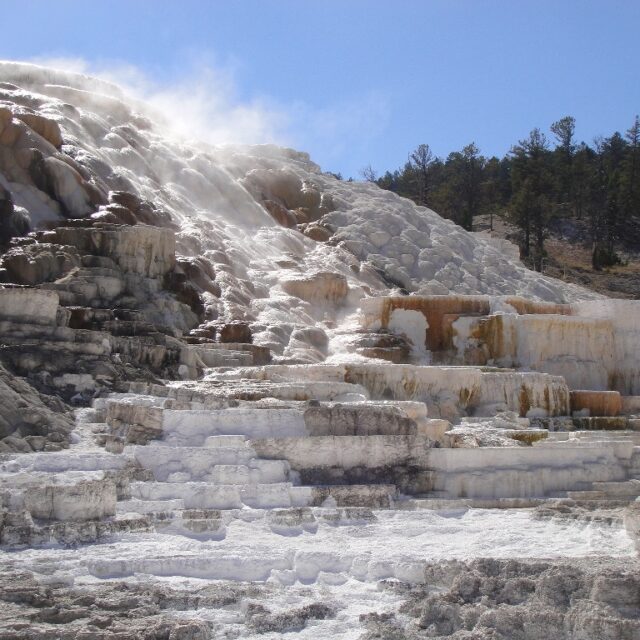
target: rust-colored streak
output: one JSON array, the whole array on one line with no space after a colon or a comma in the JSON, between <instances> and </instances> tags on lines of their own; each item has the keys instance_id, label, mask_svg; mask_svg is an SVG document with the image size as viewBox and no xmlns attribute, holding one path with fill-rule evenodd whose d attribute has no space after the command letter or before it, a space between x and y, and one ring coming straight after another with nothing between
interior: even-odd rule
<instances>
[{"instance_id":1,"label":"rust-colored streak","mask_svg":"<svg viewBox=\"0 0 640 640\"><path fill-rule=\"evenodd\" d=\"M505 346L504 325L503 316L499 315L495 315L488 318L485 324L485 329L484 342L488 350L490 358L495 359L502 358L505 354Z\"/></svg>"},{"instance_id":2,"label":"rust-colored streak","mask_svg":"<svg viewBox=\"0 0 640 640\"><path fill-rule=\"evenodd\" d=\"M521 387L519 396L520 412L520 416L525 417L531 408L531 402L528 390L524 384Z\"/></svg>"},{"instance_id":3,"label":"rust-colored streak","mask_svg":"<svg viewBox=\"0 0 640 640\"><path fill-rule=\"evenodd\" d=\"M509 296L504 299L506 303L513 307L519 315L538 314L549 314L572 315L571 305L528 300L517 296Z\"/></svg>"},{"instance_id":4,"label":"rust-colored streak","mask_svg":"<svg viewBox=\"0 0 640 640\"><path fill-rule=\"evenodd\" d=\"M514 431L509 434L512 439L518 441L522 443L530 446L537 442L547 438L548 436L548 432L544 431L522 430L524 431Z\"/></svg>"},{"instance_id":5,"label":"rust-colored streak","mask_svg":"<svg viewBox=\"0 0 640 640\"><path fill-rule=\"evenodd\" d=\"M449 329L445 321L444 317L448 315L467 315L471 314L486 315L490 314L490 305L489 298L485 296L408 296L404 297L391 297L384 300L381 318L382 328L388 328L391 315L394 309L401 309L421 312L426 318L428 324L425 347L432 351L442 351L450 346Z\"/></svg>"},{"instance_id":6,"label":"rust-colored streak","mask_svg":"<svg viewBox=\"0 0 640 640\"><path fill-rule=\"evenodd\" d=\"M549 387L545 386L543 394L544 396L544 407L548 414L551 415L552 411L551 401Z\"/></svg>"},{"instance_id":7,"label":"rust-colored streak","mask_svg":"<svg viewBox=\"0 0 640 640\"><path fill-rule=\"evenodd\" d=\"M622 399L620 395L617 391L609 391L575 390L570 392L571 411L580 411L588 409L590 416L595 416L614 417L620 414L622 410Z\"/></svg>"}]
</instances>

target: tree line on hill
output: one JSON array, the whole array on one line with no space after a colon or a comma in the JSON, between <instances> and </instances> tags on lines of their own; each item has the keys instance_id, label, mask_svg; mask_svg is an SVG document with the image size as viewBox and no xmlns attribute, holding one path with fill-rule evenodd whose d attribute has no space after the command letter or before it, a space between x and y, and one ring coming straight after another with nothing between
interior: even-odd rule
<instances>
[{"instance_id":1,"label":"tree line on hill","mask_svg":"<svg viewBox=\"0 0 640 640\"><path fill-rule=\"evenodd\" d=\"M624 241L640 238L640 118L636 116L631 127L623 134L616 132L608 138L597 137L591 145L575 141L575 118L567 116L551 124L552 141L538 128L533 129L527 138L518 142L503 158L483 156L474 142L442 159L434 155L428 144L421 144L411 153L403 167L377 176L370 166L361 171L364 178L431 209L472 231L475 216L489 214L493 226L493 215L503 216L518 227L521 257L538 271L542 270L545 253L544 242L553 218L574 218L586 228L591 242L593 268L600 269L620 261L616 252Z\"/></svg>"}]
</instances>

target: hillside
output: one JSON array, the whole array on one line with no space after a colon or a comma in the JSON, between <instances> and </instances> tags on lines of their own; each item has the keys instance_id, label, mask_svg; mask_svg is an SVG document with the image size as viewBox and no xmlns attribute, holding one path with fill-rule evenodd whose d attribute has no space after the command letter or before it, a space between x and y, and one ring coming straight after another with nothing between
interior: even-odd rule
<instances>
[{"instance_id":1,"label":"hillside","mask_svg":"<svg viewBox=\"0 0 640 640\"><path fill-rule=\"evenodd\" d=\"M620 252L621 264L596 270L592 267L592 246L590 240L590 234L585 221L579 222L574 219L560 219L552 221L545 245L547 255L544 264L543 273L548 276L584 287L609 297L636 299L640 298L640 240L632 234L626 239ZM498 216L493 216L493 237L517 243L518 231L516 227ZM474 218L474 231L489 233L491 225L490 215L483 215Z\"/></svg>"}]
</instances>

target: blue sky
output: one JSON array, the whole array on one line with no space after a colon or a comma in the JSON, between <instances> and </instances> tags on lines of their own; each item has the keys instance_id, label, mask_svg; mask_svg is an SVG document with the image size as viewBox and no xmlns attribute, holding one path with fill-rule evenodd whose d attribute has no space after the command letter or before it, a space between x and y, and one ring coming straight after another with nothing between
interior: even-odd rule
<instances>
[{"instance_id":1,"label":"blue sky","mask_svg":"<svg viewBox=\"0 0 640 640\"><path fill-rule=\"evenodd\" d=\"M198 127L221 130L228 125L228 136L260 142L272 139L309 152L324 169L355 176L369 162L377 171L401 165L415 146L426 141L441 156L474 140L485 154L501 154L536 126L547 130L552 121L569 114L577 118L577 138L589 141L596 135L626 129L640 109L639 53L640 2L636 0L367 0L0 0L3 36L0 40L0 58L30 60L84 60L87 69L118 74L124 66L137 70L130 82L151 86L154 93L177 88L200 98Z\"/></svg>"}]
</instances>

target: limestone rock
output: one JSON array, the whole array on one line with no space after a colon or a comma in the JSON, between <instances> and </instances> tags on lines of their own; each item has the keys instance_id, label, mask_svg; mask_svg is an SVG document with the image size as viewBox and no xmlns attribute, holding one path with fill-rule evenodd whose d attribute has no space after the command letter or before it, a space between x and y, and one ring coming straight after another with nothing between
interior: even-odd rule
<instances>
[{"instance_id":1,"label":"limestone rock","mask_svg":"<svg viewBox=\"0 0 640 640\"><path fill-rule=\"evenodd\" d=\"M0 135L1 135L6 125L10 123L13 117L13 113L10 109L0 105Z\"/></svg>"},{"instance_id":2,"label":"limestone rock","mask_svg":"<svg viewBox=\"0 0 640 640\"><path fill-rule=\"evenodd\" d=\"M138 221L136 217L128 208L115 204L109 204L102 207L95 213L91 214L91 219L103 223L126 225L135 225Z\"/></svg>"},{"instance_id":3,"label":"limestone rock","mask_svg":"<svg viewBox=\"0 0 640 640\"><path fill-rule=\"evenodd\" d=\"M63 143L61 131L59 126L56 121L39 114L23 112L19 111L13 115L22 121L42 137L59 150Z\"/></svg>"},{"instance_id":4,"label":"limestone rock","mask_svg":"<svg viewBox=\"0 0 640 640\"><path fill-rule=\"evenodd\" d=\"M0 219L4 220L12 215L13 211L13 200L10 192L4 187L0 184Z\"/></svg>"},{"instance_id":5,"label":"limestone rock","mask_svg":"<svg viewBox=\"0 0 640 640\"><path fill-rule=\"evenodd\" d=\"M390 362L399 364L404 363L409 363L411 355L412 345L404 335L395 335L391 333L383 332L369 333L363 333L356 336L351 344L356 353L365 357L385 360Z\"/></svg>"},{"instance_id":6,"label":"limestone rock","mask_svg":"<svg viewBox=\"0 0 640 640\"><path fill-rule=\"evenodd\" d=\"M219 331L219 336L220 342L227 343L251 343L253 340L251 330L247 323L237 322L224 324Z\"/></svg>"},{"instance_id":7,"label":"limestone rock","mask_svg":"<svg viewBox=\"0 0 640 640\"><path fill-rule=\"evenodd\" d=\"M627 507L624 514L624 522L627 532L634 542L639 555L640 555L640 497Z\"/></svg>"},{"instance_id":8,"label":"limestone rock","mask_svg":"<svg viewBox=\"0 0 640 640\"><path fill-rule=\"evenodd\" d=\"M586 410L588 416L609 416L614 417L620 414L622 410L622 396L616 391L586 391L572 390L570 399L572 412L583 412Z\"/></svg>"},{"instance_id":9,"label":"limestone rock","mask_svg":"<svg viewBox=\"0 0 640 640\"><path fill-rule=\"evenodd\" d=\"M166 212L159 209L151 202L143 199L133 193L125 191L112 191L108 193L108 198L110 205L104 210L114 213L117 217L119 212L124 218L122 223L129 224L136 224L136 223L177 229L177 225L171 220L171 216ZM125 218L129 222L124 222Z\"/></svg>"},{"instance_id":10,"label":"limestone rock","mask_svg":"<svg viewBox=\"0 0 640 640\"><path fill-rule=\"evenodd\" d=\"M283 226L292 227L301 222L311 222L317 220L334 209L334 203L330 195L321 193L316 184L310 180L302 180L292 172L284 170L254 170L249 173L245 179L249 189L255 192L271 215Z\"/></svg>"},{"instance_id":11,"label":"limestone rock","mask_svg":"<svg viewBox=\"0 0 640 640\"><path fill-rule=\"evenodd\" d=\"M27 381L12 375L0 364L0 438L12 437L25 438L26 447L18 450L28 450L35 449L39 446L36 440L33 448L28 436L42 436L46 438L54 434L59 434L56 438L63 442L67 441L73 425L71 419L65 411L69 409L57 400L56 412L45 401L45 397L39 394Z\"/></svg>"},{"instance_id":12,"label":"limestone rock","mask_svg":"<svg viewBox=\"0 0 640 640\"><path fill-rule=\"evenodd\" d=\"M38 243L17 246L10 249L0 257L0 267L6 270L6 281L31 286L53 281L68 273L73 269L80 266L80 257L73 247L69 247L48 243Z\"/></svg>"},{"instance_id":13,"label":"limestone rock","mask_svg":"<svg viewBox=\"0 0 640 640\"><path fill-rule=\"evenodd\" d=\"M327 242L332 236L332 232L327 228L318 224L310 224L305 227L303 232L305 236L309 237L309 238L318 242Z\"/></svg>"},{"instance_id":14,"label":"limestone rock","mask_svg":"<svg viewBox=\"0 0 640 640\"><path fill-rule=\"evenodd\" d=\"M198 288L191 282L187 278L186 274L180 270L173 270L166 274L163 280L163 287L174 294L178 301L188 306L191 310L201 321L204 317L205 307Z\"/></svg>"},{"instance_id":15,"label":"limestone rock","mask_svg":"<svg viewBox=\"0 0 640 640\"><path fill-rule=\"evenodd\" d=\"M554 563L549 561L529 562L488 559L469 562L450 562L430 565L426 570L425 585L413 588L403 610L427 637L473 638L486 639L529 638L533 640L555 637L569 640L594 637L623 637L629 632L631 638L639 627L629 612L638 605L638 578L634 573L636 562L627 568L618 563L613 567L597 562L590 565L584 561ZM393 632L402 634L407 622L401 623L394 618L372 620L370 638Z\"/></svg>"},{"instance_id":16,"label":"limestone rock","mask_svg":"<svg viewBox=\"0 0 640 640\"><path fill-rule=\"evenodd\" d=\"M11 452L30 453L32 449L28 442L21 438L16 436L10 435L11 436L6 436L0 440L2 452Z\"/></svg>"},{"instance_id":17,"label":"limestone rock","mask_svg":"<svg viewBox=\"0 0 640 640\"><path fill-rule=\"evenodd\" d=\"M216 297L220 297L221 293L221 288L215 281L215 271L213 266L207 258L201 256L193 258L180 257L177 262L175 271L184 275L188 281L202 292L207 292Z\"/></svg>"},{"instance_id":18,"label":"limestone rock","mask_svg":"<svg viewBox=\"0 0 640 640\"><path fill-rule=\"evenodd\" d=\"M310 407L305 410L304 419L311 436L320 435L344 436L351 435L407 435L416 433L416 422L409 418L400 410L394 407L384 408L377 406L344 406L337 404L328 406Z\"/></svg>"},{"instance_id":19,"label":"limestone rock","mask_svg":"<svg viewBox=\"0 0 640 640\"><path fill-rule=\"evenodd\" d=\"M116 502L116 488L114 483L108 480L85 480L75 483L52 480L48 483L42 484L35 482L24 493L24 501L25 507L32 517L45 520L76 521L91 520L114 515Z\"/></svg>"},{"instance_id":20,"label":"limestone rock","mask_svg":"<svg viewBox=\"0 0 640 640\"><path fill-rule=\"evenodd\" d=\"M59 227L54 231L56 241L61 244L72 245L82 252L112 258L124 272L130 272L149 277L162 277L173 268L175 263L175 235L171 230L143 225L127 226L106 225L98 228Z\"/></svg>"},{"instance_id":21,"label":"limestone rock","mask_svg":"<svg viewBox=\"0 0 640 640\"><path fill-rule=\"evenodd\" d=\"M276 222L285 227L294 229L298 221L294 213L290 211L284 206L272 200L265 200L264 206Z\"/></svg>"},{"instance_id":22,"label":"limestone rock","mask_svg":"<svg viewBox=\"0 0 640 640\"><path fill-rule=\"evenodd\" d=\"M314 303L327 302L334 304L339 304L343 302L347 296L349 289L346 277L338 273L324 272L319 272L296 279L290 279L282 281L281 285L284 291L289 294L300 298L308 302Z\"/></svg>"},{"instance_id":23,"label":"limestone rock","mask_svg":"<svg viewBox=\"0 0 640 640\"><path fill-rule=\"evenodd\" d=\"M370 240L375 247L380 248L387 244L391 239L390 234L384 231L376 231L369 236Z\"/></svg>"},{"instance_id":24,"label":"limestone rock","mask_svg":"<svg viewBox=\"0 0 640 640\"><path fill-rule=\"evenodd\" d=\"M28 212L24 208L14 205L11 193L0 184L0 246L7 245L12 238L26 235L31 229L31 221Z\"/></svg>"},{"instance_id":25,"label":"limestone rock","mask_svg":"<svg viewBox=\"0 0 640 640\"><path fill-rule=\"evenodd\" d=\"M23 130L17 123L9 121L4 126L0 135L0 144L4 145L8 147L14 146L19 139L21 135Z\"/></svg>"},{"instance_id":26,"label":"limestone rock","mask_svg":"<svg viewBox=\"0 0 640 640\"><path fill-rule=\"evenodd\" d=\"M328 351L328 338L324 330L312 327L309 327L304 329L297 329L292 332L290 337L289 348L290 348L297 343L310 346L326 356Z\"/></svg>"},{"instance_id":27,"label":"limestone rock","mask_svg":"<svg viewBox=\"0 0 640 640\"><path fill-rule=\"evenodd\" d=\"M0 319L39 325L52 325L56 323L58 304L59 299L58 294L52 291L48 291L14 287L16 288L0 288Z\"/></svg>"},{"instance_id":28,"label":"limestone rock","mask_svg":"<svg viewBox=\"0 0 640 640\"><path fill-rule=\"evenodd\" d=\"M89 195L84 187L84 181L81 175L67 163L54 157L49 157L44 160L44 168L47 178L51 185L53 194L56 200L62 204L65 215L70 218L82 218L90 214L93 210Z\"/></svg>"}]
</instances>

